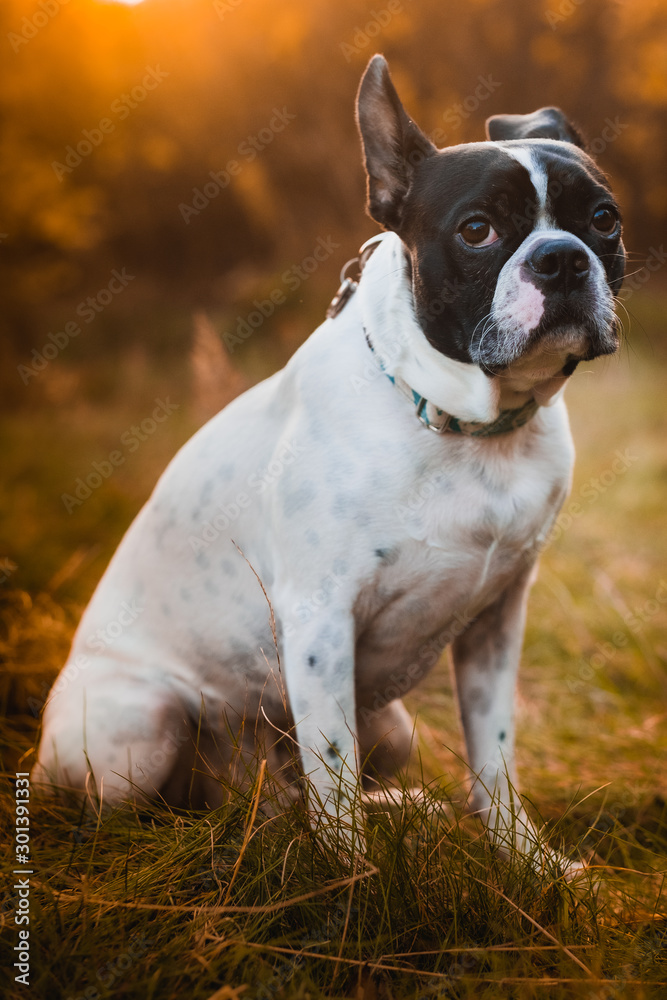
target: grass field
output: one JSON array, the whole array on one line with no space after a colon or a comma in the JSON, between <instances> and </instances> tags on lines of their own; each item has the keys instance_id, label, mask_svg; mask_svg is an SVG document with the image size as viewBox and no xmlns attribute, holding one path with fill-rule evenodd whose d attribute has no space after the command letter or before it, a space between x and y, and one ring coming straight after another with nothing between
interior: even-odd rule
<instances>
[{"instance_id":1,"label":"grass field","mask_svg":"<svg viewBox=\"0 0 667 1000\"><path fill-rule=\"evenodd\" d=\"M664 404L665 348L660 341L667 300L633 297L632 346L615 359L581 367L567 390L578 457L575 482L532 593L517 712L521 785L533 815L543 821L549 842L598 866L578 884L568 885L546 869L541 878L519 859L505 860L490 848L475 821L461 816L466 793L462 740L445 659L408 700L418 719L413 778L427 785L426 803L372 819L363 863L315 838L300 812L252 820L257 785L212 814L125 810L100 818L60 805L31 805L30 987L15 983L14 797L13 774L30 768L39 713L85 603L120 537L170 457L200 420L188 371L161 370L139 355L101 373L62 369L43 374L32 410L0 421L4 476L0 506L5 535L0 553L0 693L2 716L2 870L0 996L7 997L233 1000L241 998L565 998L650 1000L667 996L667 632L667 539L663 528L667 474L667 411ZM80 505L62 499L115 451L123 458ZM158 400L179 406L142 441L132 429L150 415Z\"/></svg>"}]
</instances>

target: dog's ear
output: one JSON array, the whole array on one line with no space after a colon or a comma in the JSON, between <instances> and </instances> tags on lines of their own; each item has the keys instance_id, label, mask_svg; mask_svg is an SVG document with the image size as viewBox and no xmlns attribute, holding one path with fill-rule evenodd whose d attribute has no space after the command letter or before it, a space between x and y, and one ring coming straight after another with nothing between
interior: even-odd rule
<instances>
[{"instance_id":1,"label":"dog's ear","mask_svg":"<svg viewBox=\"0 0 667 1000\"><path fill-rule=\"evenodd\" d=\"M561 110L555 107L544 107L530 114L522 115L496 115L486 120L486 135L492 141L535 138L542 139L555 139L571 143L583 149L585 145L583 138L574 125L569 121Z\"/></svg>"},{"instance_id":2,"label":"dog's ear","mask_svg":"<svg viewBox=\"0 0 667 1000\"><path fill-rule=\"evenodd\" d=\"M405 112L390 77L387 63L383 56L375 55L370 61L362 78L357 97L357 120L363 148L367 175L368 211L373 218L386 228L396 229L400 227L403 205L415 170L423 160L437 152L436 148Z\"/></svg>"}]
</instances>

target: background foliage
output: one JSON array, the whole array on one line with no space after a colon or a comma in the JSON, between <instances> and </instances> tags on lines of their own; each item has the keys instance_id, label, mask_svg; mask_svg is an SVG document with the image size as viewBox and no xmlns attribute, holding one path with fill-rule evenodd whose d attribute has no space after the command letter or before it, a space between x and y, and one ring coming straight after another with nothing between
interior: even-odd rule
<instances>
[{"instance_id":1,"label":"background foliage","mask_svg":"<svg viewBox=\"0 0 667 1000\"><path fill-rule=\"evenodd\" d=\"M363 182L352 102L362 69L374 50L385 51L406 105L425 130L446 144L482 138L484 118L496 112L527 112L543 104L559 104L583 128L611 176L626 213L628 244L640 256L649 254L667 220L667 140L664 125L667 100L667 23L664 4L655 0L451 0L344 0L149 0L135 7L89 0L50 5L58 12L46 18L32 0L5 0L0 8L0 122L0 230L4 400L15 405L34 401L43 387L33 378L27 393L15 367L76 315L77 305L107 285L113 267L135 276L128 289L72 341L61 361L111 357L128 346L144 345L158 358L180 353L190 337L190 313L201 306L211 310L221 331L234 328L256 296L281 285L280 274L303 258L322 236L341 246L296 297L317 300L333 287L340 264L376 227L363 213ZM185 221L180 207L234 159L241 169L202 211ZM289 306L261 332L290 352L310 327L298 325ZM106 118L114 127L67 173L56 166ZM248 140L268 127L276 109L288 111L288 125L254 150ZM168 75L142 99L123 101L141 82L149 67Z\"/></svg>"}]
</instances>

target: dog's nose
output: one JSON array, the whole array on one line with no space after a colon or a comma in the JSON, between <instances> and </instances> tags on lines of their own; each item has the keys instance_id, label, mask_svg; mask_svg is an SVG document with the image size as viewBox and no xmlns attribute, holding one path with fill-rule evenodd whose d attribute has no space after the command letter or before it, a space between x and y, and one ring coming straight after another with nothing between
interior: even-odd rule
<instances>
[{"instance_id":1,"label":"dog's nose","mask_svg":"<svg viewBox=\"0 0 667 1000\"><path fill-rule=\"evenodd\" d=\"M567 239L551 238L540 242L532 251L526 260L527 265L537 279L538 286L546 290L563 292L567 294L580 286L589 274L589 257L580 244Z\"/></svg>"}]
</instances>

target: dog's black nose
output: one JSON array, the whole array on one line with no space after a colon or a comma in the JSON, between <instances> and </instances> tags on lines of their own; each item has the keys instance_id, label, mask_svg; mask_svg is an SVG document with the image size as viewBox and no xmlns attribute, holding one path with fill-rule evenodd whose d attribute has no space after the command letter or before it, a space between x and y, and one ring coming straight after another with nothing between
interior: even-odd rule
<instances>
[{"instance_id":1,"label":"dog's black nose","mask_svg":"<svg viewBox=\"0 0 667 1000\"><path fill-rule=\"evenodd\" d=\"M553 291L560 291L566 294L578 288L589 274L589 257L581 245L570 240L559 238L547 238L534 248L526 260L526 264L537 278L538 287Z\"/></svg>"}]
</instances>

